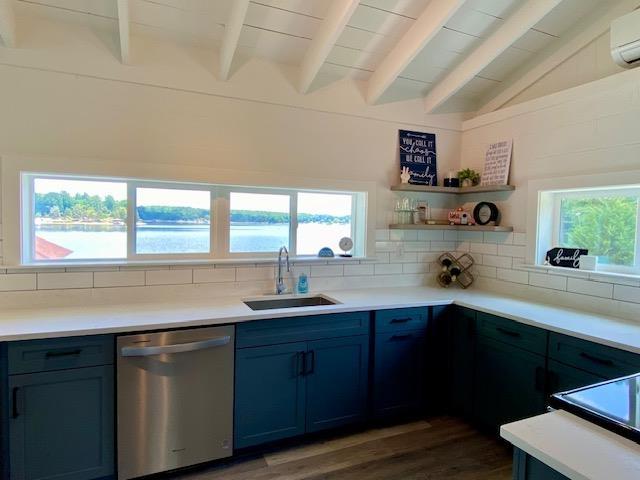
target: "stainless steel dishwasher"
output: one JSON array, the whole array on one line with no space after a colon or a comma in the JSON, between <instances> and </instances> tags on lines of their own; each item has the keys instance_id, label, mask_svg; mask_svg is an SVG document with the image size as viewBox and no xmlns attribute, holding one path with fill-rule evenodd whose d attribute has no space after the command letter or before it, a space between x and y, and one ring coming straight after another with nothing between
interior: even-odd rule
<instances>
[{"instance_id":1,"label":"stainless steel dishwasher","mask_svg":"<svg viewBox=\"0 0 640 480\"><path fill-rule=\"evenodd\" d=\"M118 478L122 480L184 467L232 455L233 427L234 326L190 329L138 335L122 336L117 339L117 408Z\"/></svg>"}]
</instances>

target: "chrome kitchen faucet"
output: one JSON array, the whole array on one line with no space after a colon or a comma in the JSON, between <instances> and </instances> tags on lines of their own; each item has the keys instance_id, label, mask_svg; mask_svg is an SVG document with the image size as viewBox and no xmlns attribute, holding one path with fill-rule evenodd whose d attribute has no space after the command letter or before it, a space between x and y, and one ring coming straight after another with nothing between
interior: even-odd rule
<instances>
[{"instance_id":1,"label":"chrome kitchen faucet","mask_svg":"<svg viewBox=\"0 0 640 480\"><path fill-rule=\"evenodd\" d=\"M276 280L276 294L279 295L285 293L286 287L282 274L282 261L283 251L286 256L286 264L287 272L290 272L289 255L288 249L284 246L282 246L279 251L278 256L278 272Z\"/></svg>"}]
</instances>

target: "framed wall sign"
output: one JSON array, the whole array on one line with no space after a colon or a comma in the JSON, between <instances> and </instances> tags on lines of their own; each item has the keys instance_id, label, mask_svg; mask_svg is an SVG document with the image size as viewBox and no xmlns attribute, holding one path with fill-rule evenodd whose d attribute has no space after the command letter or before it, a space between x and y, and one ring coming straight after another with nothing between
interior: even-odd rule
<instances>
[{"instance_id":1,"label":"framed wall sign","mask_svg":"<svg viewBox=\"0 0 640 480\"><path fill-rule=\"evenodd\" d=\"M552 266L574 268L579 268L579 260L582 255L588 255L588 249L572 248L553 248L546 253L546 263Z\"/></svg>"},{"instance_id":2,"label":"framed wall sign","mask_svg":"<svg viewBox=\"0 0 640 480\"><path fill-rule=\"evenodd\" d=\"M410 176L409 179L409 184L418 184L434 186L437 184L436 134L425 133L403 130L399 130L399 145L400 167L401 172L406 167Z\"/></svg>"},{"instance_id":3,"label":"framed wall sign","mask_svg":"<svg viewBox=\"0 0 640 480\"><path fill-rule=\"evenodd\" d=\"M512 139L491 144L486 153L484 171L481 177L481 185L507 185L508 183L510 165L512 153Z\"/></svg>"}]
</instances>

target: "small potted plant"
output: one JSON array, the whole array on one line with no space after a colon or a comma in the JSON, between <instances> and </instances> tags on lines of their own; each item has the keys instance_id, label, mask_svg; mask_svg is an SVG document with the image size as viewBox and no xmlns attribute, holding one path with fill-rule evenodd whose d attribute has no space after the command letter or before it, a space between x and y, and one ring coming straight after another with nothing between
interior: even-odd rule
<instances>
[{"instance_id":1,"label":"small potted plant","mask_svg":"<svg viewBox=\"0 0 640 480\"><path fill-rule=\"evenodd\" d=\"M478 185L480 180L480 174L474 170L468 168L463 170L458 173L458 177L462 187L469 187Z\"/></svg>"}]
</instances>

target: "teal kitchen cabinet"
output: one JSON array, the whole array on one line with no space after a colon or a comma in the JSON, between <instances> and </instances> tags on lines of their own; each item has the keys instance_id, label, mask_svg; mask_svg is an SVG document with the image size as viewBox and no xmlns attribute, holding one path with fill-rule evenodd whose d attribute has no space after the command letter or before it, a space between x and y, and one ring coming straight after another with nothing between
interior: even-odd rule
<instances>
[{"instance_id":1,"label":"teal kitchen cabinet","mask_svg":"<svg viewBox=\"0 0 640 480\"><path fill-rule=\"evenodd\" d=\"M568 477L561 474L537 459L529 455L525 452L517 448L514 448L513 475L513 480L568 480Z\"/></svg>"},{"instance_id":2,"label":"teal kitchen cabinet","mask_svg":"<svg viewBox=\"0 0 640 480\"><path fill-rule=\"evenodd\" d=\"M604 381L604 378L574 367L549 359L547 366L547 375L548 381L547 385L548 395L591 385Z\"/></svg>"},{"instance_id":3,"label":"teal kitchen cabinet","mask_svg":"<svg viewBox=\"0 0 640 480\"><path fill-rule=\"evenodd\" d=\"M425 376L425 364L426 356L425 352L426 336L425 331L416 330L379 333L375 335L374 351L373 400L373 412L375 417L380 418L409 416L418 413L423 405Z\"/></svg>"},{"instance_id":4,"label":"teal kitchen cabinet","mask_svg":"<svg viewBox=\"0 0 640 480\"><path fill-rule=\"evenodd\" d=\"M341 426L365 420L367 411L369 364L369 344L370 312L351 313L248 322L236 326L236 354L234 442L236 448L244 448L320 430Z\"/></svg>"},{"instance_id":5,"label":"teal kitchen cabinet","mask_svg":"<svg viewBox=\"0 0 640 480\"><path fill-rule=\"evenodd\" d=\"M474 383L476 340L476 312L467 308L452 306L448 339L449 353L449 405L450 413L459 415L470 420L473 415Z\"/></svg>"},{"instance_id":6,"label":"teal kitchen cabinet","mask_svg":"<svg viewBox=\"0 0 640 480\"><path fill-rule=\"evenodd\" d=\"M235 408L235 447L240 448L303 434L305 430L306 387L303 366L306 349L305 341L285 344L240 349L236 351Z\"/></svg>"},{"instance_id":7,"label":"teal kitchen cabinet","mask_svg":"<svg viewBox=\"0 0 640 480\"><path fill-rule=\"evenodd\" d=\"M114 388L113 365L101 366L13 375L9 376L10 406L9 419L10 439L9 447L10 467L10 479L15 480L86 480L111 476L114 472Z\"/></svg>"},{"instance_id":8,"label":"teal kitchen cabinet","mask_svg":"<svg viewBox=\"0 0 640 480\"><path fill-rule=\"evenodd\" d=\"M308 342L305 362L306 392L306 432L313 432L359 422L365 420L367 408L368 388L369 335L318 340Z\"/></svg>"},{"instance_id":9,"label":"teal kitchen cabinet","mask_svg":"<svg viewBox=\"0 0 640 480\"><path fill-rule=\"evenodd\" d=\"M478 425L493 432L497 432L500 425L539 414L544 413L546 404L545 387L545 357L506 343L500 342L488 337L479 336L477 344L475 375L475 384L473 418Z\"/></svg>"}]
</instances>

